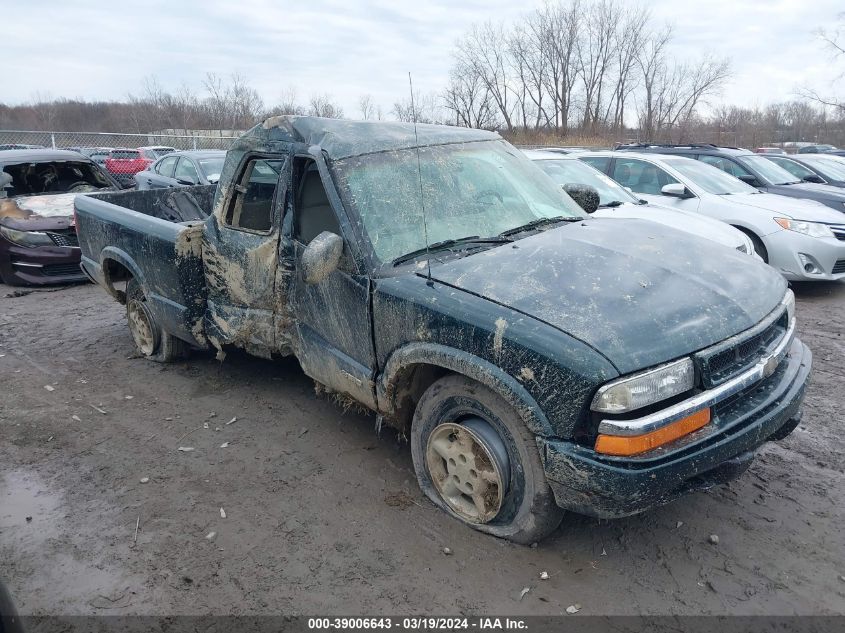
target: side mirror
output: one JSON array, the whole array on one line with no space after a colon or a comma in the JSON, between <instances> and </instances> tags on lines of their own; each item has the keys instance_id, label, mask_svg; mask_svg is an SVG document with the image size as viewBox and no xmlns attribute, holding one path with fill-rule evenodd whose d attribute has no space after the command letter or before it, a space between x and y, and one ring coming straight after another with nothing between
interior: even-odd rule
<instances>
[{"instance_id":1,"label":"side mirror","mask_svg":"<svg viewBox=\"0 0 845 633\"><path fill-rule=\"evenodd\" d=\"M587 213L592 214L598 209L600 202L600 197L598 191L593 187L589 185L569 183L562 186L563 190Z\"/></svg>"},{"instance_id":2,"label":"side mirror","mask_svg":"<svg viewBox=\"0 0 845 633\"><path fill-rule=\"evenodd\" d=\"M661 195L683 199L692 197L692 196L683 184L679 183L671 183L663 186L661 189Z\"/></svg>"},{"instance_id":3,"label":"side mirror","mask_svg":"<svg viewBox=\"0 0 845 633\"><path fill-rule=\"evenodd\" d=\"M328 231L324 231L311 241L304 250L301 260L302 270L305 282L309 284L316 284L321 282L338 267L343 250L343 241L341 237Z\"/></svg>"},{"instance_id":4,"label":"side mirror","mask_svg":"<svg viewBox=\"0 0 845 633\"><path fill-rule=\"evenodd\" d=\"M754 187L760 187L761 185L760 181L754 176L749 174L737 176L738 179Z\"/></svg>"},{"instance_id":5,"label":"side mirror","mask_svg":"<svg viewBox=\"0 0 845 633\"><path fill-rule=\"evenodd\" d=\"M821 184L825 184L825 180L821 177L815 174L805 176L802 181L809 183Z\"/></svg>"}]
</instances>

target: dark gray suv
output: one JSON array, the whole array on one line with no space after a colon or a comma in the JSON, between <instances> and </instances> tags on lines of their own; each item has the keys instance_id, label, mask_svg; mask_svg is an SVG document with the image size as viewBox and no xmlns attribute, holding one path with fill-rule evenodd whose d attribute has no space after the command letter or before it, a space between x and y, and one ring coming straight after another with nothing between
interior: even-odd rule
<instances>
[{"instance_id":1,"label":"dark gray suv","mask_svg":"<svg viewBox=\"0 0 845 633\"><path fill-rule=\"evenodd\" d=\"M714 166L765 192L791 197L815 200L845 214L845 192L838 188L829 185L803 182L795 176L763 156L744 149L704 144L677 145L644 143L619 145L615 149L619 151L634 151L644 153L656 153L670 155L681 155L699 160Z\"/></svg>"}]
</instances>

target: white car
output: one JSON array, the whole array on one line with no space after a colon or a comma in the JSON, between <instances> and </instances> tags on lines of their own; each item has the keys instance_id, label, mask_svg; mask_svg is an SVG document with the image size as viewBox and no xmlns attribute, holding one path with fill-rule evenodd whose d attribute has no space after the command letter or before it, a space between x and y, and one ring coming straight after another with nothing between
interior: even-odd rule
<instances>
[{"instance_id":1,"label":"white car","mask_svg":"<svg viewBox=\"0 0 845 633\"><path fill-rule=\"evenodd\" d=\"M814 201L764 193L718 169L699 161L681 156L645 153L604 151L578 153L577 158L600 170L640 197L673 209L698 213L727 223L743 231L750 237L759 256L782 273L789 280L837 280L845 278L845 214Z\"/></svg>"},{"instance_id":2,"label":"white car","mask_svg":"<svg viewBox=\"0 0 845 633\"><path fill-rule=\"evenodd\" d=\"M609 177L579 160L576 154L565 155L555 152L539 150L523 150L524 154L533 161L556 182L563 186L571 184L589 185L599 193L599 208L592 214L597 217L644 219L701 237L754 256L752 240L744 233L721 222L690 212L674 210L639 199Z\"/></svg>"}]
</instances>

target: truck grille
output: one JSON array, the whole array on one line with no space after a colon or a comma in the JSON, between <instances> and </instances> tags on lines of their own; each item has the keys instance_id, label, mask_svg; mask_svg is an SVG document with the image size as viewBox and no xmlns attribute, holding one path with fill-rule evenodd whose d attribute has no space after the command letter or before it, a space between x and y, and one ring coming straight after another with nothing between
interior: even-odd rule
<instances>
[{"instance_id":1,"label":"truck grille","mask_svg":"<svg viewBox=\"0 0 845 633\"><path fill-rule=\"evenodd\" d=\"M66 247L79 247L78 237L74 229L63 231L48 232L48 235L57 246Z\"/></svg>"},{"instance_id":2,"label":"truck grille","mask_svg":"<svg viewBox=\"0 0 845 633\"><path fill-rule=\"evenodd\" d=\"M78 263L69 263L67 264L58 264L44 265L41 270L44 276L62 276L81 275L82 271Z\"/></svg>"},{"instance_id":3,"label":"truck grille","mask_svg":"<svg viewBox=\"0 0 845 633\"><path fill-rule=\"evenodd\" d=\"M837 260L832 270L832 274L837 274L845 272L845 259L840 259L842 260Z\"/></svg>"},{"instance_id":4,"label":"truck grille","mask_svg":"<svg viewBox=\"0 0 845 633\"><path fill-rule=\"evenodd\" d=\"M772 322L762 323L746 332L714 346L695 355L704 388L710 388L718 385L752 366L756 361L779 343L788 330L788 316L785 310Z\"/></svg>"}]
</instances>

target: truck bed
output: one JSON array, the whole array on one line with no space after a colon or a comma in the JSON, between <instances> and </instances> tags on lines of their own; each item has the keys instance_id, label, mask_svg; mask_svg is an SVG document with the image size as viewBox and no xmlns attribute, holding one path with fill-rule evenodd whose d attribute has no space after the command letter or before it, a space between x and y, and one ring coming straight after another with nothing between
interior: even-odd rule
<instances>
[{"instance_id":1,"label":"truck bed","mask_svg":"<svg viewBox=\"0 0 845 633\"><path fill-rule=\"evenodd\" d=\"M135 277L145 293L149 308L165 331L193 345L204 347L203 318L206 302L205 281L202 260L202 232L213 201L215 185L177 189L120 192L76 197L74 202L77 230L82 257L82 270L96 283L102 286L119 301L126 301L119 283ZM179 221L180 216L189 219L191 215L200 217ZM184 196L187 191L194 199Z\"/></svg>"},{"instance_id":2,"label":"truck bed","mask_svg":"<svg viewBox=\"0 0 845 633\"><path fill-rule=\"evenodd\" d=\"M216 185L199 185L193 187L121 191L98 194L94 194L96 198L105 202L149 216L173 222L181 222L199 220L204 220L211 213L216 189Z\"/></svg>"}]
</instances>

